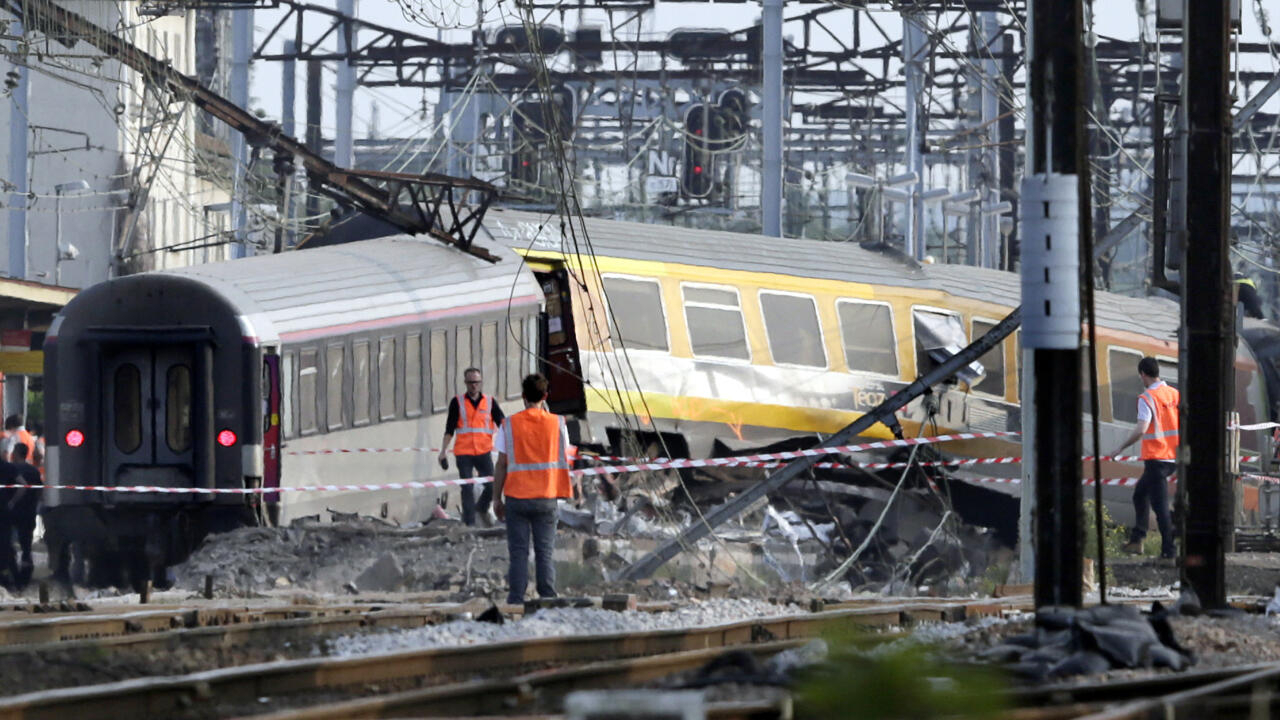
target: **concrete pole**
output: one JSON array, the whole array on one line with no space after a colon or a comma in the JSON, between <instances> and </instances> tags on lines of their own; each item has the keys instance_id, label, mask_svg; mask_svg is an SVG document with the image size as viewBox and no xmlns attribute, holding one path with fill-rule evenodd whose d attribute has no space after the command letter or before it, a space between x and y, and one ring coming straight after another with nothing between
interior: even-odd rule
<instances>
[{"instance_id":1,"label":"concrete pole","mask_svg":"<svg viewBox=\"0 0 1280 720\"><path fill-rule=\"evenodd\" d=\"M288 57L282 63L282 129L285 135L290 138L296 138L295 114L296 96L296 55L298 51L296 42L292 40L285 40L284 45L284 54Z\"/></svg>"},{"instance_id":2,"label":"concrete pole","mask_svg":"<svg viewBox=\"0 0 1280 720\"><path fill-rule=\"evenodd\" d=\"M767 236L782 237L781 221L783 196L783 101L783 0L763 0L763 42L762 55L763 117L763 168L761 205L763 234Z\"/></svg>"},{"instance_id":3,"label":"concrete pole","mask_svg":"<svg viewBox=\"0 0 1280 720\"><path fill-rule=\"evenodd\" d=\"M1036 562L1034 538L1034 520L1037 510L1037 494L1036 473L1038 465L1035 449L1038 418L1035 403L1026 401L1034 397L1036 378L1035 360L1036 351L1022 342L1021 355L1023 370L1019 391L1021 402L1021 440L1023 461L1021 467L1021 487L1018 529L1018 553L1017 566L1021 582L1033 582L1036 576ZM1029 84L1024 93L1025 128L1032 128L1038 121L1035 114L1035 105L1032 101L1032 90ZM1024 135L1024 148L1025 158L1035 158L1035 132L1026 131ZM1024 53L1027 58L1035 57L1035 35L1028 31L1024 36ZM1032 18L1037 0L1028 0L1027 16Z\"/></svg>"},{"instance_id":4,"label":"concrete pole","mask_svg":"<svg viewBox=\"0 0 1280 720\"><path fill-rule=\"evenodd\" d=\"M1234 480L1227 467L1229 440L1225 421L1233 408L1235 331L1230 258L1231 102L1229 93L1231 24L1229 3L1212 0L1187 0L1185 7L1185 42L1184 105L1187 122L1186 165L1196 170L1196 192L1187 192L1181 347L1185 349L1185 371L1180 411L1182 426L1178 476L1187 480L1187 512L1183 552L1185 576L1206 608L1226 608L1225 554L1234 548ZM1196 267L1194 282L1189 270Z\"/></svg>"},{"instance_id":5,"label":"concrete pole","mask_svg":"<svg viewBox=\"0 0 1280 720\"><path fill-rule=\"evenodd\" d=\"M355 67L350 60L339 58L337 62L336 79L334 162L338 167L351 168L354 162L353 129L353 104L356 81ZM343 25L338 31L338 51L340 55L348 53L357 45L356 31L353 25ZM347 18L354 18L356 14L356 0L338 0L337 5L338 13ZM345 28L350 28L350 33L343 32Z\"/></svg>"},{"instance_id":6,"label":"concrete pole","mask_svg":"<svg viewBox=\"0 0 1280 720\"><path fill-rule=\"evenodd\" d=\"M12 90L10 111L8 179L15 186L9 197L8 230L8 263L10 276L26 280L28 273L27 257L28 151L29 85L27 66L17 63L12 68L18 73L18 85ZM9 30L14 36L22 37L25 31L19 22L12 22ZM17 58L21 43L17 40L12 44Z\"/></svg>"},{"instance_id":7,"label":"concrete pole","mask_svg":"<svg viewBox=\"0 0 1280 720\"><path fill-rule=\"evenodd\" d=\"M1000 63L992 56L999 48L1000 25L994 12L984 12L980 14L982 49L981 119L984 128L983 135L989 145L982 151L983 165L987 170L987 184L983 191L983 202L988 203L1000 202L999 185L999 160L995 140L999 137L997 119L999 112ZM999 229L999 215L983 214L981 221L982 247L981 265L990 268L999 267L1000 234Z\"/></svg>"},{"instance_id":8,"label":"concrete pole","mask_svg":"<svg viewBox=\"0 0 1280 720\"><path fill-rule=\"evenodd\" d=\"M248 68L252 53L253 39L253 9L232 10L232 58L229 81L230 89L230 101L248 111ZM248 142L242 133L234 133L232 140L233 174L232 207L232 222L236 242L232 244L232 257L244 257L247 253L246 239L247 224L247 209L244 201L247 191L245 174L249 158Z\"/></svg>"},{"instance_id":9,"label":"concrete pole","mask_svg":"<svg viewBox=\"0 0 1280 720\"><path fill-rule=\"evenodd\" d=\"M1035 423L1036 516L1033 530L1036 556L1034 601L1037 608L1056 605L1080 607L1082 600L1083 537L1082 532L1081 352L1079 242L1092 231L1083 128L1082 41L1082 0L1037 0L1029 5L1030 33L1036 39L1028 73L1030 117L1026 133L1035 135L1022 190L1025 239L1022 258L1023 344L1034 353L1034 391L1031 398L1037 413L1042 409L1055 421Z\"/></svg>"},{"instance_id":10,"label":"concrete pole","mask_svg":"<svg viewBox=\"0 0 1280 720\"><path fill-rule=\"evenodd\" d=\"M903 12L903 58L906 74L906 81L904 110L906 114L906 162L908 171L917 173L917 182L909 191L904 214L904 252L909 256L923 260L925 242L923 234L924 209L921 197L924 191L923 156L921 152L921 138L920 97L922 89L922 81L919 57L924 45L924 35L911 12Z\"/></svg>"}]
</instances>

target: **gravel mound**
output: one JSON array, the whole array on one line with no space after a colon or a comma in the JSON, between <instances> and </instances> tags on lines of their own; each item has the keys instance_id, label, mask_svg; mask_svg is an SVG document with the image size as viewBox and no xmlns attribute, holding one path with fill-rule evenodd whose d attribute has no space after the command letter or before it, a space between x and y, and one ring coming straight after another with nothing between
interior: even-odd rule
<instances>
[{"instance_id":1,"label":"gravel mound","mask_svg":"<svg viewBox=\"0 0 1280 720\"><path fill-rule=\"evenodd\" d=\"M636 611L616 612L592 608L580 609L560 608L543 610L514 622L499 625L471 620L463 620L396 633L348 635L327 641L326 655L347 656L390 652L402 650L475 645L519 640L528 638L636 632L719 625L759 618L805 613L795 605L777 605L758 600L736 599L717 599L685 606L671 612L651 613Z\"/></svg>"}]
</instances>

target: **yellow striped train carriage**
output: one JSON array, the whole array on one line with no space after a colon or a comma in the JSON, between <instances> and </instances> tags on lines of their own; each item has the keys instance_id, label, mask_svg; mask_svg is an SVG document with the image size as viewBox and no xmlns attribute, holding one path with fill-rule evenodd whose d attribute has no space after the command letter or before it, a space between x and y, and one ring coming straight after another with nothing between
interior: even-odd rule
<instances>
[{"instance_id":1,"label":"yellow striped train carriage","mask_svg":"<svg viewBox=\"0 0 1280 720\"><path fill-rule=\"evenodd\" d=\"M618 449L623 428L616 415L627 412L642 427L640 447L662 445L679 455L707 457L717 442L730 447L753 447L804 434L836 432L930 369L947 347L955 351L994 325L1020 302L1018 274L960 265L919 265L892 251L866 249L856 244L809 241L591 219L585 219L586 238L563 234L559 217L505 210L490 212L485 229L493 240L516 249L535 271L547 297L549 355L560 412L585 414L580 437ZM1165 299L1129 297L1097 293L1101 447L1107 452L1132 429L1140 387L1135 364L1144 354L1160 358L1163 376L1176 387L1178 304ZM906 436L988 431L1021 431L1018 333L980 359L984 373L936 394L936 412L930 417L924 398L915 400L898 414ZM1243 424L1268 420L1268 387L1248 343L1240 343L1237 362L1237 406ZM948 454L977 458L1021 455L1017 437L951 442L940 448ZM1107 485L1106 502L1118 521L1131 519L1130 487ZM961 473L961 477L1018 476L1017 465L981 466ZM1105 478L1137 477L1140 464L1107 462L1102 469ZM1254 455L1265 445L1265 431L1242 434L1242 450ZM1257 487L1246 487L1241 498L1243 512L1257 511ZM1252 322L1253 338L1276 336L1275 326ZM1017 495L1017 483L990 483L989 487ZM878 423L866 435L876 438L891 437L886 427Z\"/></svg>"}]
</instances>

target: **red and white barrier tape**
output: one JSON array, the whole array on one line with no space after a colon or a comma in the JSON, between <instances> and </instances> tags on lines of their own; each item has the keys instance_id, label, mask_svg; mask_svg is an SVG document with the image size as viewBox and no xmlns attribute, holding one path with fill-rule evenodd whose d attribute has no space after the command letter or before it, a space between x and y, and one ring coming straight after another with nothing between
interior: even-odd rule
<instances>
[{"instance_id":1,"label":"red and white barrier tape","mask_svg":"<svg viewBox=\"0 0 1280 720\"><path fill-rule=\"evenodd\" d=\"M284 455L297 456L329 455L342 454L390 453L438 453L439 449L434 448L405 447L401 448L346 448L311 450L286 451Z\"/></svg>"},{"instance_id":2,"label":"red and white barrier tape","mask_svg":"<svg viewBox=\"0 0 1280 720\"><path fill-rule=\"evenodd\" d=\"M573 470L572 474L579 477L643 471L708 467L777 467L783 461L842 453L930 444L959 440L1016 436L1020 433L1009 431L961 433L924 438L878 441L858 444L720 458L696 459L673 459L661 458L650 461ZM250 488L208 488L141 486L58 485L0 485L0 489L35 489L56 488L60 490L139 493L250 495L284 492L342 492L441 488L492 482L492 476L465 479L429 480L371 484L316 485ZM961 467L985 464L1012 464L1022 462L1020 457L998 457L924 462L916 463L923 466ZM437 452L427 448L358 448L289 452L294 455L399 452ZM859 463L855 465L869 469L901 469L909 463ZM1019 478L980 478L964 480L972 482L1021 483ZM1136 485L1137 478L1103 479L1107 485ZM1102 460L1132 462L1140 460L1135 456L1102 456ZM817 463L816 468L846 468L850 466L838 463ZM1245 456L1240 459L1246 462L1256 461L1259 456ZM1092 484L1093 480L1085 479L1084 484ZM1262 478L1278 482L1277 478Z\"/></svg>"}]
</instances>

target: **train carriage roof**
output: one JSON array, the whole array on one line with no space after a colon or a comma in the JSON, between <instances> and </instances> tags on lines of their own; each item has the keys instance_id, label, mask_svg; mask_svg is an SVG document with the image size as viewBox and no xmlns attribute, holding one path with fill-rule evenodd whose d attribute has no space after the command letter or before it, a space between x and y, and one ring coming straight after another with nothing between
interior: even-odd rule
<instances>
[{"instance_id":1,"label":"train carriage roof","mask_svg":"<svg viewBox=\"0 0 1280 720\"><path fill-rule=\"evenodd\" d=\"M1013 307L1020 303L1020 279L1017 273L953 264L918 265L897 253L863 248L859 244L769 237L759 235L587 218L585 222L591 247L598 256L712 267L719 269L738 270L946 292L958 296ZM1176 341L1179 319L1178 304L1161 298L1135 298L1100 292L1095 294L1099 325ZM514 249L574 253L574 244L562 238L558 215L491 208L485 218L485 231L492 245L505 245Z\"/></svg>"},{"instance_id":2,"label":"train carriage roof","mask_svg":"<svg viewBox=\"0 0 1280 720\"><path fill-rule=\"evenodd\" d=\"M248 319L261 339L267 340L391 318L433 315L472 306L500 308L509 304L528 305L540 302L541 292L531 273L522 271L518 256L500 250L503 262L489 263L428 238L399 235L378 239L167 270L161 272L196 279L230 300Z\"/></svg>"}]
</instances>

